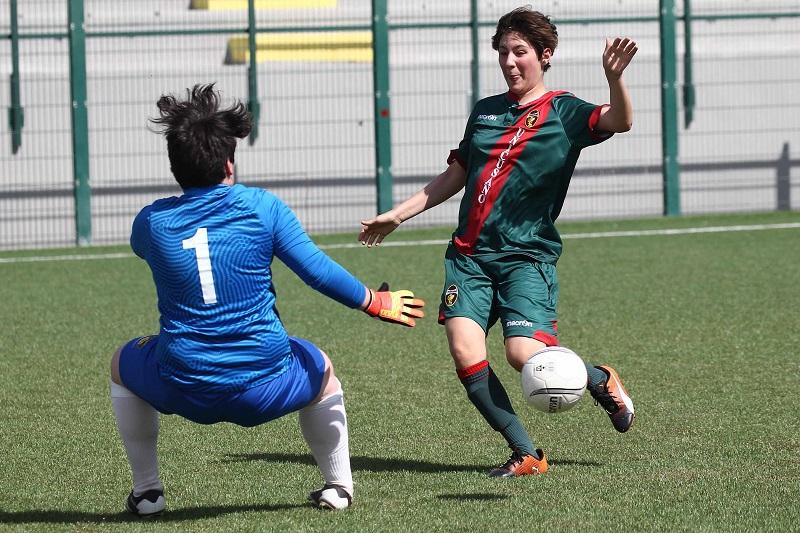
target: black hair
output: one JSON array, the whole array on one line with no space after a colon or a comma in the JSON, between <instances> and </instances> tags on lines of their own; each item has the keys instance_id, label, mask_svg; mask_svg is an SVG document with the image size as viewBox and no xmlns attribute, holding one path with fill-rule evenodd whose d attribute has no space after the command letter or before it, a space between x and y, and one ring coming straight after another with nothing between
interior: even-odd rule
<instances>
[{"instance_id":1,"label":"black hair","mask_svg":"<svg viewBox=\"0 0 800 533\"><path fill-rule=\"evenodd\" d=\"M182 188L205 187L221 183L225 178L225 163L229 160L233 163L237 139L249 135L251 128L251 117L245 106L239 101L235 101L229 108L220 109L220 95L211 84L196 84L192 89L187 89L187 96L185 100L179 100L171 95L162 95L157 102L160 117L151 119L151 122L162 127L160 131L166 137L171 170L176 180Z\"/></svg>"}]
</instances>

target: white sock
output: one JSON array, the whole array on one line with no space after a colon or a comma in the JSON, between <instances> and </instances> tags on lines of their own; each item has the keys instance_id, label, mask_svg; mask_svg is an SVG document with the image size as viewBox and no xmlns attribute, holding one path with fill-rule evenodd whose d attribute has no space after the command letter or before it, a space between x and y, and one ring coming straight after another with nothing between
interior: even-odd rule
<instances>
[{"instance_id":1,"label":"white sock","mask_svg":"<svg viewBox=\"0 0 800 533\"><path fill-rule=\"evenodd\" d=\"M308 406L299 411L299 420L302 433L322 474L326 484L335 485L344 488L352 497L353 493L353 483L350 462L348 432L346 414L343 399L343 393L340 385L338 391L324 398L320 402Z\"/></svg>"},{"instance_id":2,"label":"white sock","mask_svg":"<svg viewBox=\"0 0 800 533\"><path fill-rule=\"evenodd\" d=\"M138 496L149 490L163 490L163 485L159 479L156 449L159 427L159 415L156 410L125 387L111 381L111 399L119 433L127 454L132 473L134 495Z\"/></svg>"}]
</instances>

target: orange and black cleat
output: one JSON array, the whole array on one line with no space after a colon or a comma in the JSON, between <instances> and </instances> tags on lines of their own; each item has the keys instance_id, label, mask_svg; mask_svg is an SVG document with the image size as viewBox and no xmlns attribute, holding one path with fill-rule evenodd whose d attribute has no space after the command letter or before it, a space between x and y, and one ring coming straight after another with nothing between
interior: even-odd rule
<instances>
[{"instance_id":1,"label":"orange and black cleat","mask_svg":"<svg viewBox=\"0 0 800 533\"><path fill-rule=\"evenodd\" d=\"M509 458L504 464L489 471L489 476L494 477L507 478L547 473L548 465L546 457L544 453L540 448L535 451L542 459L538 459L532 455L522 453L516 450L514 450Z\"/></svg>"},{"instance_id":2,"label":"orange and black cleat","mask_svg":"<svg viewBox=\"0 0 800 533\"><path fill-rule=\"evenodd\" d=\"M615 429L619 432L626 432L632 425L635 417L634 412L634 406L623 385L616 371L611 366L596 366L609 376L604 384L589 388L590 394L595 399L595 404L601 406L608 414Z\"/></svg>"}]
</instances>

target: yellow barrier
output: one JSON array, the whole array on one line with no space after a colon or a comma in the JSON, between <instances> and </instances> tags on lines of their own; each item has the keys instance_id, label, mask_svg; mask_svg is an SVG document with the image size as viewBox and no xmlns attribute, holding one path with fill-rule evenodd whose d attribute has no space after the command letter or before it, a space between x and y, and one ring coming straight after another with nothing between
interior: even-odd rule
<instances>
[{"instance_id":1,"label":"yellow barrier","mask_svg":"<svg viewBox=\"0 0 800 533\"><path fill-rule=\"evenodd\" d=\"M337 0L255 0L255 9L278 9L301 8L319 8L336 7ZM248 5L248 0L192 0L190 5L191 9L216 10L240 10L247 9Z\"/></svg>"},{"instance_id":2,"label":"yellow barrier","mask_svg":"<svg viewBox=\"0 0 800 533\"><path fill-rule=\"evenodd\" d=\"M370 31L360 32L314 32L265 34L256 36L256 61L331 61L368 62L372 61L372 36ZM238 36L228 39L226 63L233 64L249 63L248 36Z\"/></svg>"}]
</instances>

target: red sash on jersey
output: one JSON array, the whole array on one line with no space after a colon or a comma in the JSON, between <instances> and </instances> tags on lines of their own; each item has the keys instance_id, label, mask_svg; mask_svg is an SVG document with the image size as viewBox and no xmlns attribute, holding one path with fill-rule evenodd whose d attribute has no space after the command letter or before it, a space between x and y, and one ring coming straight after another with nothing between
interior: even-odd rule
<instances>
[{"instance_id":1,"label":"red sash on jersey","mask_svg":"<svg viewBox=\"0 0 800 533\"><path fill-rule=\"evenodd\" d=\"M528 142L534 137L546 120L549 112L552 108L552 99L565 91L550 91L532 103L528 113L523 113L500 139L492 150L477 180L472 195L466 230L462 236L455 237L453 242L457 250L466 255L472 254L481 230L492 210L493 206L519 157ZM526 119L538 112L531 127L526 127Z\"/></svg>"}]
</instances>

